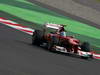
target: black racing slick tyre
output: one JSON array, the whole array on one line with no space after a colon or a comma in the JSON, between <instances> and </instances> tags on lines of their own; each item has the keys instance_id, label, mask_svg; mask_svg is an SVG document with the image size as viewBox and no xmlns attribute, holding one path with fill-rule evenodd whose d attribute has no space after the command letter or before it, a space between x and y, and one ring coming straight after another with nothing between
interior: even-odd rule
<instances>
[{"instance_id":1,"label":"black racing slick tyre","mask_svg":"<svg viewBox=\"0 0 100 75\"><path fill-rule=\"evenodd\" d=\"M43 31L39 30L35 30L35 32L33 32L32 39L32 45L40 45L42 43L43 35Z\"/></svg>"},{"instance_id":2,"label":"black racing slick tyre","mask_svg":"<svg viewBox=\"0 0 100 75\"><path fill-rule=\"evenodd\" d=\"M81 46L81 50L86 52L90 52L90 43L86 42L83 42Z\"/></svg>"},{"instance_id":3,"label":"black racing slick tyre","mask_svg":"<svg viewBox=\"0 0 100 75\"><path fill-rule=\"evenodd\" d=\"M86 59L86 60L90 58L88 57L81 56L81 59Z\"/></svg>"}]
</instances>

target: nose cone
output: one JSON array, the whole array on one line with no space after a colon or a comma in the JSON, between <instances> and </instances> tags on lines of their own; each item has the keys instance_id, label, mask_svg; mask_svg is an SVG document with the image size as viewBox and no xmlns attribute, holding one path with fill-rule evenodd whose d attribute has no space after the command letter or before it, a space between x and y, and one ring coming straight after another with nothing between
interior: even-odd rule
<instances>
[{"instance_id":1,"label":"nose cone","mask_svg":"<svg viewBox=\"0 0 100 75\"><path fill-rule=\"evenodd\" d=\"M74 45L78 45L79 44L79 40L78 40L74 38L70 38L69 41L70 43Z\"/></svg>"}]
</instances>

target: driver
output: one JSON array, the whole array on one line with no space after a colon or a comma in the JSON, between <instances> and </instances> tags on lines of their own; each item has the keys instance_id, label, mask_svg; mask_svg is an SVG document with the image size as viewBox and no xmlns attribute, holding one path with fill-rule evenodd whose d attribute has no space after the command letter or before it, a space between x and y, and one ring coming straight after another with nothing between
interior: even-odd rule
<instances>
[{"instance_id":1,"label":"driver","mask_svg":"<svg viewBox=\"0 0 100 75\"><path fill-rule=\"evenodd\" d=\"M63 25L58 29L57 34L60 34L62 36L66 36L66 33Z\"/></svg>"}]
</instances>

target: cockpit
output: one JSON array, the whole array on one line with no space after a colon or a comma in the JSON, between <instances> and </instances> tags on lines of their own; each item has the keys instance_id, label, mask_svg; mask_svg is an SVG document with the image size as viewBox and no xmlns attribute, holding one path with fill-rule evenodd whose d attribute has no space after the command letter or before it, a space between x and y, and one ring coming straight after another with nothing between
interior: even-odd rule
<instances>
[{"instance_id":1,"label":"cockpit","mask_svg":"<svg viewBox=\"0 0 100 75\"><path fill-rule=\"evenodd\" d=\"M66 37L67 36L65 31L61 32L60 31L60 35Z\"/></svg>"}]
</instances>

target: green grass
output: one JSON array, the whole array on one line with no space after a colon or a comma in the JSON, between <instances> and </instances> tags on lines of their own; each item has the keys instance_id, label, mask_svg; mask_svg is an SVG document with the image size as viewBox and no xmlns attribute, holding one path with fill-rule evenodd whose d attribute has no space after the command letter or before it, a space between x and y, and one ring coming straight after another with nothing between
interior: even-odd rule
<instances>
[{"instance_id":1,"label":"green grass","mask_svg":"<svg viewBox=\"0 0 100 75\"><path fill-rule=\"evenodd\" d=\"M67 27L68 31L69 31L73 32L87 36L92 37L98 39L100 39L100 35L97 34L100 34L100 30L95 28L82 23L72 20L66 19L68 18L64 19L66 18L62 18L55 16L54 16L47 14L35 11L33 11L29 10L16 7L13 6L13 7L9 5L1 4L0 6L3 8L0 8L1 10L9 13L19 17L22 19L32 22L40 24L44 24L45 22L49 22L61 24L65 24L68 25L68 29ZM97 31L96 32L96 33L93 32Z\"/></svg>"},{"instance_id":2,"label":"green grass","mask_svg":"<svg viewBox=\"0 0 100 75\"><path fill-rule=\"evenodd\" d=\"M77 21L75 21L71 19L68 17L63 16L47 9L41 7L35 4L31 4L33 3L28 2L25 0L15 0L17 1L13 0L3 0L5 1L0 1L1 5L0 3L0 10L8 13L18 17L24 20L38 24L42 25L43 24L47 22L50 22L60 24L66 24L67 26L66 25L66 30L73 33L72 35L76 35L77 34L82 35L79 37L78 35L78 38L82 40L82 41L87 40L92 43L93 46L96 46L100 48L100 42L99 44L100 39L100 35L98 34L100 34L100 30L94 27L90 26L86 24L81 23ZM83 37L84 36L86 37Z\"/></svg>"},{"instance_id":3,"label":"green grass","mask_svg":"<svg viewBox=\"0 0 100 75\"><path fill-rule=\"evenodd\" d=\"M95 0L99 2L100 2L100 0Z\"/></svg>"}]
</instances>

